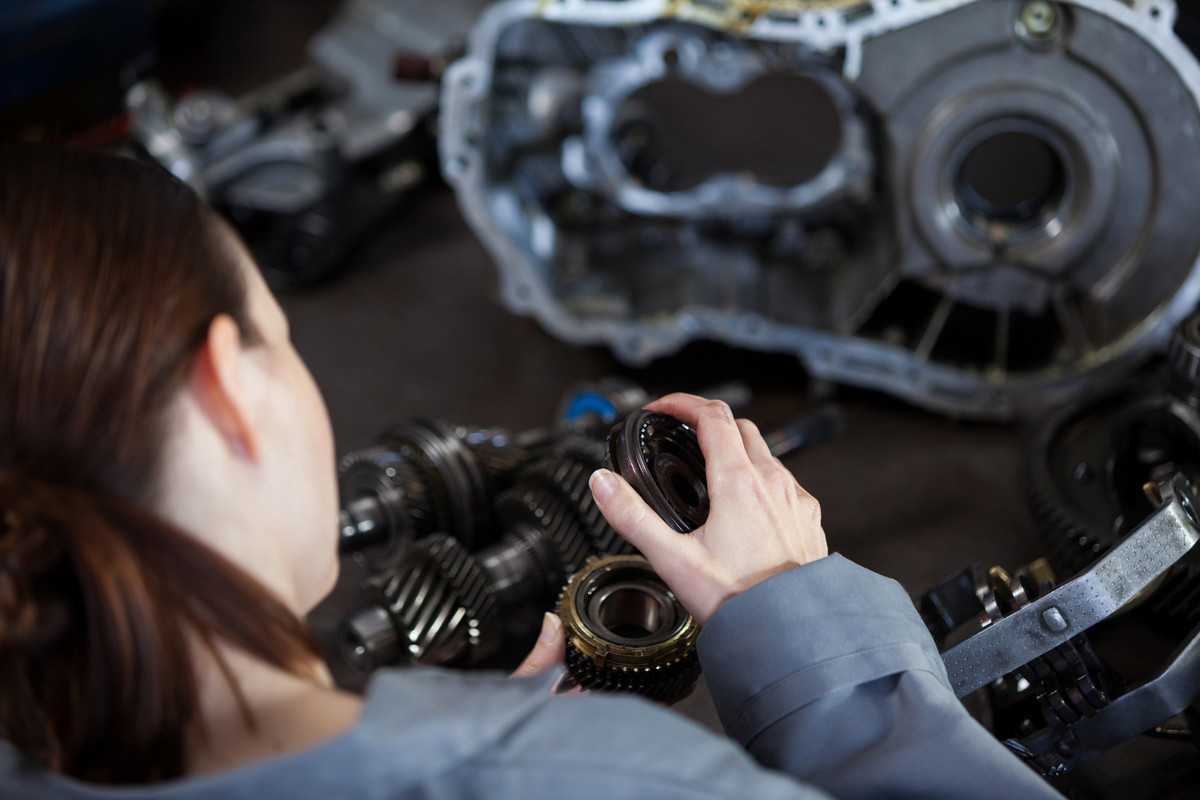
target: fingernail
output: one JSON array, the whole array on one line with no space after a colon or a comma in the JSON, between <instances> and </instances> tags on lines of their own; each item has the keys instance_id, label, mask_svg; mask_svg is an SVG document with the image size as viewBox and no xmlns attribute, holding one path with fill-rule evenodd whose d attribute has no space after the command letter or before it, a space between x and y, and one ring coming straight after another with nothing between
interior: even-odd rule
<instances>
[{"instance_id":1,"label":"fingernail","mask_svg":"<svg viewBox=\"0 0 1200 800\"><path fill-rule=\"evenodd\" d=\"M555 641L561 628L561 621L556 614L547 611L544 615L543 624L539 636L539 640L544 644L550 644Z\"/></svg>"},{"instance_id":2,"label":"fingernail","mask_svg":"<svg viewBox=\"0 0 1200 800\"><path fill-rule=\"evenodd\" d=\"M615 475L607 469L602 468L595 471L591 476L589 480L589 486L597 503L602 504L606 502L612 495L617 487L617 483Z\"/></svg>"}]
</instances>

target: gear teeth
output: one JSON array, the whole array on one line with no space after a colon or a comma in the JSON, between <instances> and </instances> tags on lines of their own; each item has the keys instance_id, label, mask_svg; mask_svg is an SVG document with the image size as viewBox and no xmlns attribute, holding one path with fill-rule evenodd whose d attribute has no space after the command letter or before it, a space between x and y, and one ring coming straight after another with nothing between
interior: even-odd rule
<instances>
[{"instance_id":1,"label":"gear teeth","mask_svg":"<svg viewBox=\"0 0 1200 800\"><path fill-rule=\"evenodd\" d=\"M578 649L573 641L568 641L565 662L572 679L583 689L635 693L653 700L666 701L678 697L698 680L701 670L697 655L694 650L669 663L645 667L598 666Z\"/></svg>"},{"instance_id":2,"label":"gear teeth","mask_svg":"<svg viewBox=\"0 0 1200 800\"><path fill-rule=\"evenodd\" d=\"M565 662L572 681L583 688L636 693L654 700L668 700L678 697L695 683L701 671L695 645L700 627L641 555L620 555L603 558L590 557L581 570L572 575L559 596L557 611L563 621L566 640ZM616 592L642 594L659 607L659 628L632 639L618 627L609 629L613 622L604 620L604 604L614 598ZM617 620L643 627L643 619Z\"/></svg>"},{"instance_id":3,"label":"gear teeth","mask_svg":"<svg viewBox=\"0 0 1200 800\"><path fill-rule=\"evenodd\" d=\"M428 490L428 482L415 467L412 453L383 446L375 446L363 450L349 453L340 460L338 470L342 496L345 501L370 492L383 497L391 490L399 491L402 509L397 509L407 517L417 539L438 530L439 523L435 503Z\"/></svg>"},{"instance_id":4,"label":"gear teeth","mask_svg":"<svg viewBox=\"0 0 1200 800\"><path fill-rule=\"evenodd\" d=\"M406 643L408 655L413 662L423 664L477 663L498 651L502 635L499 613L486 576L468 551L455 539L445 534L434 534L416 543L411 557L381 588L385 601L384 605Z\"/></svg>"},{"instance_id":5,"label":"gear teeth","mask_svg":"<svg viewBox=\"0 0 1200 800\"><path fill-rule=\"evenodd\" d=\"M633 548L607 523L591 495L587 480L600 463L593 459L598 450L573 443L527 467L518 478L516 484L497 498L498 515L509 529L523 522L538 530L559 561L555 565L547 565L542 577L549 587L580 568L589 555L608 555L632 552Z\"/></svg>"},{"instance_id":6,"label":"gear teeth","mask_svg":"<svg viewBox=\"0 0 1200 800\"><path fill-rule=\"evenodd\" d=\"M420 419L411 419L387 429L379 438L380 444L402 452L424 473L425 482L431 492L437 519L435 530L449 533L471 547L478 546L491 525L487 482L475 454L457 437L449 426Z\"/></svg>"}]
</instances>

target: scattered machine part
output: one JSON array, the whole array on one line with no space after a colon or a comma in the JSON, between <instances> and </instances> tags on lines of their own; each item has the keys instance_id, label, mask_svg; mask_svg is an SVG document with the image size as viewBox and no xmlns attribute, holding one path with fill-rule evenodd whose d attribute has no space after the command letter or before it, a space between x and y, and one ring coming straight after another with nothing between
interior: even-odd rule
<instances>
[{"instance_id":1,"label":"scattered machine part","mask_svg":"<svg viewBox=\"0 0 1200 800\"><path fill-rule=\"evenodd\" d=\"M447 53L461 44L473 17L487 0L443 4L406 0L348 0L337 18L315 36L308 46L310 63L296 73L236 100L216 90L199 90L173 100L159 87L149 81L132 87L125 102L133 117L133 140L180 179L189 183L238 226L256 251L260 267L276 287L309 283L329 275L358 240L436 173L436 156L430 124L438 106L438 80Z\"/></svg>"},{"instance_id":2,"label":"scattered machine part","mask_svg":"<svg viewBox=\"0 0 1200 800\"><path fill-rule=\"evenodd\" d=\"M486 10L472 31L467 54L444 75L439 144L442 172L454 186L466 217L497 261L505 303L571 343L607 343L624 362L641 365L699 338L796 354L814 377L882 389L925 407L955 415L1002 419L1048 407L1129 370L1160 345L1200 298L1200 229L1191 222L1189 197L1200 180L1200 64L1175 33L1175 2L932 0L922 2L702 0L507 0Z\"/></svg>"},{"instance_id":3,"label":"scattered machine part","mask_svg":"<svg viewBox=\"0 0 1200 800\"><path fill-rule=\"evenodd\" d=\"M587 486L590 475L604 463L610 412L636 407L646 400L645 391L623 380L611 379L573 388L564 399L556 428L513 435L499 429L473 428L413 420L386 430L374 446L345 456L340 464L343 553L355 553L373 573L364 583L371 604L345 617L339 629L339 645L348 663L363 672L401 660L425 664L477 664L496 652L511 622L549 610L564 584L589 558L628 555L634 550L603 518ZM777 441L800 447L819 442L818 431L831 432L840 412L824 409L785 426ZM699 465L699 480L703 488L703 459L690 429L692 453L687 457ZM730 398L747 393L744 387L726 387ZM664 468L661 458L651 468Z\"/></svg>"},{"instance_id":4,"label":"scattered machine part","mask_svg":"<svg viewBox=\"0 0 1200 800\"><path fill-rule=\"evenodd\" d=\"M920 610L936 640L942 641L969 619L978 618L983 629L942 653L950 681L959 698L987 687L993 731L1046 775L1057 774L1186 710L1200 695L1200 631L1194 631L1157 676L1132 686L1109 668L1094 652L1084 631L1131 606L1200 540L1195 488L1181 473L1167 476L1161 484L1150 484L1159 507L1149 518L1088 569L1056 589L1049 565L1042 561L1011 577L1001 569L966 568L924 594Z\"/></svg>"},{"instance_id":5,"label":"scattered machine part","mask_svg":"<svg viewBox=\"0 0 1200 800\"><path fill-rule=\"evenodd\" d=\"M499 612L486 576L476 561L457 539L438 532L420 541L406 555L404 568L381 574L369 580L381 601L350 616L339 627L339 646L348 663L361 672L403 659L421 664L477 663L494 654L501 643Z\"/></svg>"},{"instance_id":6,"label":"scattered machine part","mask_svg":"<svg viewBox=\"0 0 1200 800\"><path fill-rule=\"evenodd\" d=\"M703 525L710 511L704 460L696 434L690 427L669 415L647 411L641 411L630 415L613 427L608 439L605 455L606 467L623 477L667 524L679 533L687 533Z\"/></svg>"},{"instance_id":7,"label":"scattered machine part","mask_svg":"<svg viewBox=\"0 0 1200 800\"><path fill-rule=\"evenodd\" d=\"M590 556L632 552L632 547L605 522L588 489L587 479L602 462L602 445L571 436L518 473L512 485L493 498L499 533L496 542L471 553L466 543L440 533L424 539L366 585L376 601L346 618L340 627L340 645L350 664L363 671L402 659L425 664L474 663L494 653L503 638L503 620L497 610L510 613L526 604L545 611L567 578Z\"/></svg>"},{"instance_id":8,"label":"scattered machine part","mask_svg":"<svg viewBox=\"0 0 1200 800\"><path fill-rule=\"evenodd\" d=\"M340 550L344 553L364 553L384 560L402 553L414 539L436 532L448 533L469 547L480 541L490 528L489 489L480 457L467 443L471 432L441 424L422 420L410 420L383 431L373 447L347 454L338 465L342 509L340 513ZM528 453L515 447L510 457L517 460ZM493 437L483 442L494 448Z\"/></svg>"},{"instance_id":9,"label":"scattered machine part","mask_svg":"<svg viewBox=\"0 0 1200 800\"><path fill-rule=\"evenodd\" d=\"M592 557L564 588L557 608L567 641L566 666L573 682L583 688L637 693L656 700L672 700L691 688L701 674L695 646L700 627L641 555L624 555L600 559Z\"/></svg>"},{"instance_id":10,"label":"scattered machine part","mask_svg":"<svg viewBox=\"0 0 1200 800\"><path fill-rule=\"evenodd\" d=\"M1140 380L1083 399L1048 417L1033 433L1027 450L1027 497L1052 565L1062 574L1075 574L1096 560L1154 511L1154 502L1141 488L1179 471L1200 485L1200 314L1192 314L1175 331L1164 362ZM1200 562L1194 553L1169 570L1158 589L1145 602L1155 616L1171 623L1182 635L1200 623Z\"/></svg>"}]
</instances>

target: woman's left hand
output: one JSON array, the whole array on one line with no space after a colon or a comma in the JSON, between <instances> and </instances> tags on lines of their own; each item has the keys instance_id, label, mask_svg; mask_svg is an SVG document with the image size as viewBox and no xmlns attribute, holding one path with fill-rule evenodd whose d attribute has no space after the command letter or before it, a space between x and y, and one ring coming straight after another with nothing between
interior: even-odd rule
<instances>
[{"instance_id":1,"label":"woman's left hand","mask_svg":"<svg viewBox=\"0 0 1200 800\"><path fill-rule=\"evenodd\" d=\"M566 645L562 622L554 613L547 612L544 616L542 628L537 641L531 651L511 675L512 678L521 678L533 676L546 670L560 666L564 663Z\"/></svg>"}]
</instances>

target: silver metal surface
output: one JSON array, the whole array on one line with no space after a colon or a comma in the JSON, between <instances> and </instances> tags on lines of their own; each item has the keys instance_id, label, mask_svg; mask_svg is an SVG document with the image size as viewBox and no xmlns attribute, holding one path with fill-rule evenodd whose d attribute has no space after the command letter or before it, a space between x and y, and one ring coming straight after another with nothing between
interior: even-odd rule
<instances>
[{"instance_id":1,"label":"silver metal surface","mask_svg":"<svg viewBox=\"0 0 1200 800\"><path fill-rule=\"evenodd\" d=\"M608 345L625 362L641 365L699 338L797 355L814 376L884 390L926 407L956 415L1003 419L1042 409L1129 368L1160 345L1200 297L1200 230L1189 217L1193 187L1200 184L1200 65L1173 32L1176 4L1081 0L1053 4L1010 0L901 0L897 2L510 0L489 7L472 30L468 52L444 76L439 143L442 167L469 222L497 261L505 303L569 342Z\"/></svg>"},{"instance_id":2,"label":"silver metal surface","mask_svg":"<svg viewBox=\"0 0 1200 800\"><path fill-rule=\"evenodd\" d=\"M1064 643L1121 609L1192 548L1200 538L1200 531L1189 490L1177 489L1169 500L1149 519L1093 566L1072 580L1017 611L993 623L942 655L951 684L957 696L962 697L1015 670L1035 658Z\"/></svg>"}]
</instances>

